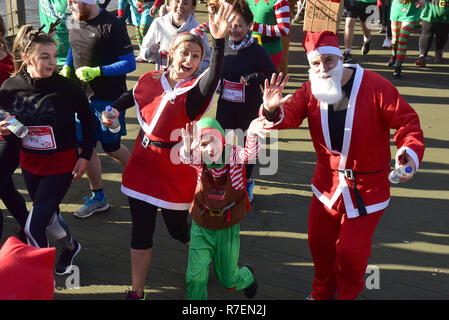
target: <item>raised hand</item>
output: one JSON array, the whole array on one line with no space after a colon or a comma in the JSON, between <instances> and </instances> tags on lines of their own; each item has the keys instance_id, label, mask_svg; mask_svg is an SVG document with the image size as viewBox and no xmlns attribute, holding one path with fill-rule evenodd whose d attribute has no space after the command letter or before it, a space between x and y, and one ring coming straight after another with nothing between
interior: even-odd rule
<instances>
[{"instance_id":1,"label":"raised hand","mask_svg":"<svg viewBox=\"0 0 449 320\"><path fill-rule=\"evenodd\" d=\"M181 133L183 144L184 149L186 153L190 153L190 151L195 149L199 146L199 142L195 137L194 131L195 127L196 126L192 123L188 123L187 122L185 130L184 128L181 129Z\"/></svg>"},{"instance_id":2,"label":"raised hand","mask_svg":"<svg viewBox=\"0 0 449 320\"><path fill-rule=\"evenodd\" d=\"M250 124L248 130L248 136L252 136L257 135L262 138L266 137L265 136L264 134L269 132L271 131L270 129L274 126L273 122L268 121L264 116L254 119Z\"/></svg>"},{"instance_id":3,"label":"raised hand","mask_svg":"<svg viewBox=\"0 0 449 320\"><path fill-rule=\"evenodd\" d=\"M224 38L228 34L229 27L232 22L234 18L234 15L232 11L233 8L231 4L224 2L223 1L215 15L209 6L209 29L211 34L213 38L218 39Z\"/></svg>"},{"instance_id":4,"label":"raised hand","mask_svg":"<svg viewBox=\"0 0 449 320\"><path fill-rule=\"evenodd\" d=\"M289 76L287 74L283 79L283 73L279 73L277 76L274 72L269 82L266 78L264 85L264 91L263 98L264 108L270 113L274 112L278 108L284 103L291 99L292 95L293 94L289 94L282 99L282 92L284 88L288 81Z\"/></svg>"}]
</instances>

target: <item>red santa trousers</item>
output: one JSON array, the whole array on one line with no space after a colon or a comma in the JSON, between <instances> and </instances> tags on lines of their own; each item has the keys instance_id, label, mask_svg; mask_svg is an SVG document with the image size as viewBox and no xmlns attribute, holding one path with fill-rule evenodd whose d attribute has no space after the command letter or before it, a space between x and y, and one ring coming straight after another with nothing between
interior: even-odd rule
<instances>
[{"instance_id":1,"label":"red santa trousers","mask_svg":"<svg viewBox=\"0 0 449 320\"><path fill-rule=\"evenodd\" d=\"M336 298L344 300L355 299L364 288L364 276L371 253L372 237L378 222L384 210L353 218L347 218L342 197L336 201L331 211L313 195L309 210L308 233L308 241L314 265L315 278L312 285L313 289L311 296L316 299L332 299Z\"/></svg>"}]
</instances>

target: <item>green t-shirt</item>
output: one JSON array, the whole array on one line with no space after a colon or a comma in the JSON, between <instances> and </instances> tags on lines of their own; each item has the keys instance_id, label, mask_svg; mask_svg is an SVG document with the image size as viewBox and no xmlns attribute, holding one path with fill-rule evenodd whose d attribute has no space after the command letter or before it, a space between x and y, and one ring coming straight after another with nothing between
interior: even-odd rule
<instances>
[{"instance_id":1,"label":"green t-shirt","mask_svg":"<svg viewBox=\"0 0 449 320\"><path fill-rule=\"evenodd\" d=\"M397 0L393 0L391 5L390 20L393 21L399 21L404 22L419 21L422 8L416 8L415 0L404 0L402 4Z\"/></svg>"},{"instance_id":2,"label":"green t-shirt","mask_svg":"<svg viewBox=\"0 0 449 320\"><path fill-rule=\"evenodd\" d=\"M449 0L431 0L430 2L426 2L424 7L421 13L421 19L430 22L449 23Z\"/></svg>"},{"instance_id":3,"label":"green t-shirt","mask_svg":"<svg viewBox=\"0 0 449 320\"><path fill-rule=\"evenodd\" d=\"M39 0L39 7L40 23L41 25L45 24L46 26L43 31L48 33L50 24L55 22L59 18L61 19L61 23L56 27L56 32L53 36L56 42L57 48L57 65L64 65L70 46L68 38L68 32L66 26L66 21L70 13L67 9L67 0Z\"/></svg>"},{"instance_id":4,"label":"green t-shirt","mask_svg":"<svg viewBox=\"0 0 449 320\"><path fill-rule=\"evenodd\" d=\"M268 3L264 0L260 0L256 2L255 0L249 0L248 4L254 17L253 19L257 24L275 25L277 24L275 13L274 5L278 0L269 0ZM269 55L273 55L278 53L282 51L281 37L279 37L278 41L270 42L262 42L262 46L266 49ZM252 31L252 35L261 35L260 33Z\"/></svg>"}]
</instances>

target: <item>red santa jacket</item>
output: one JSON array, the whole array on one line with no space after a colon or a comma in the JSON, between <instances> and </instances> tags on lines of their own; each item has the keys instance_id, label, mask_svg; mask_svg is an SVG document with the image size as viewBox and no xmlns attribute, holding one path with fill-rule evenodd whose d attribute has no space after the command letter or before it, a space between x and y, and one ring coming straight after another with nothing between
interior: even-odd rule
<instances>
[{"instance_id":1,"label":"red santa jacket","mask_svg":"<svg viewBox=\"0 0 449 320\"><path fill-rule=\"evenodd\" d=\"M135 143L131 156L124 170L122 177L122 192L128 196L147 202L159 207L174 210L188 210L193 199L197 180L195 169L179 161L179 150L182 145L181 138L181 128L185 128L186 124L192 121L187 114L185 105L188 91L196 86L201 76L180 81L172 90L164 74L160 79L153 79L154 72L148 72L140 78L133 91L138 121L144 133L144 137L154 141L165 143L172 142L180 144L170 148L156 146L143 143L143 137L138 136ZM195 120L199 119L212 104L212 96L203 108L203 112Z\"/></svg>"},{"instance_id":2,"label":"red santa jacket","mask_svg":"<svg viewBox=\"0 0 449 320\"><path fill-rule=\"evenodd\" d=\"M281 129L299 127L304 119L307 118L312 141L317 155L317 161L312 181L312 189L317 198L330 209L341 195L349 218L357 217L359 213L356 205L353 181L347 178L342 171L348 169L352 170L355 174L357 186L365 205L368 214L384 209L388 206L390 195L390 184L388 178L390 168L389 163L391 158L390 147L390 129L397 130L394 134L394 141L398 149L396 156L406 149L408 154L412 157L418 169L424 153L423 135L417 113L413 109L400 95L397 90L388 80L373 72L364 69L358 65L350 65L356 72L346 115L343 145L341 152L332 150L328 122L328 105L319 101L313 97L309 80L295 92L292 99L281 107L276 124L276 128Z\"/></svg>"}]
</instances>

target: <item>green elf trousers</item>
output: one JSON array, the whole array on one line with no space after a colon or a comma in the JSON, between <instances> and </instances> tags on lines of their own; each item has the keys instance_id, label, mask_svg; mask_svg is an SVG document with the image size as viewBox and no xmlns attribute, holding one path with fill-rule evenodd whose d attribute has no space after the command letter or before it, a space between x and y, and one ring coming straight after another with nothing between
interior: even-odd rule
<instances>
[{"instance_id":1,"label":"green elf trousers","mask_svg":"<svg viewBox=\"0 0 449 320\"><path fill-rule=\"evenodd\" d=\"M200 227L192 220L189 252L188 265L186 275L186 283L188 298L190 300L207 300L207 288L209 273L209 263L213 261L215 274L219 280L222 286L228 290L241 290L246 288L254 282L254 277L251 271L247 267L238 268L240 241L239 233L240 231L240 224L238 223L231 227L224 229L216 230L212 230Z\"/></svg>"}]
</instances>

